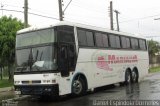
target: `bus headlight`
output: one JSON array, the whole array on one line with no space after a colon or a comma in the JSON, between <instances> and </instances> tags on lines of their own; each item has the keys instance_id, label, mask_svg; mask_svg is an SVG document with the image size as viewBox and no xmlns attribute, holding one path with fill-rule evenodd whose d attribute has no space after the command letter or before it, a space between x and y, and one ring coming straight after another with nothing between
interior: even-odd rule
<instances>
[{"instance_id":1,"label":"bus headlight","mask_svg":"<svg viewBox=\"0 0 160 106\"><path fill-rule=\"evenodd\" d=\"M21 81L14 81L14 84L20 84Z\"/></svg>"},{"instance_id":2,"label":"bus headlight","mask_svg":"<svg viewBox=\"0 0 160 106\"><path fill-rule=\"evenodd\" d=\"M52 83L56 83L56 82L55 78L53 81L52 79Z\"/></svg>"},{"instance_id":3,"label":"bus headlight","mask_svg":"<svg viewBox=\"0 0 160 106\"><path fill-rule=\"evenodd\" d=\"M50 83L52 81L48 80L43 80L43 83Z\"/></svg>"},{"instance_id":4,"label":"bus headlight","mask_svg":"<svg viewBox=\"0 0 160 106\"><path fill-rule=\"evenodd\" d=\"M54 80L42 80L43 83L52 83L52 84L56 83L56 82L55 78Z\"/></svg>"}]
</instances>

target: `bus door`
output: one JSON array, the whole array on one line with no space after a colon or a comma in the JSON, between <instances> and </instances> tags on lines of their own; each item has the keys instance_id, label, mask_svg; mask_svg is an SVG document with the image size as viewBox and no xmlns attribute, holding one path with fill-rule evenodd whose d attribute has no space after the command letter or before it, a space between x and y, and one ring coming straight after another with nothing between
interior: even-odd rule
<instances>
[{"instance_id":1,"label":"bus door","mask_svg":"<svg viewBox=\"0 0 160 106\"><path fill-rule=\"evenodd\" d=\"M73 44L62 44L60 45L59 56L59 67L61 71L61 76L65 77L69 76L69 74L70 72L75 70L75 66L76 56L75 45Z\"/></svg>"},{"instance_id":2,"label":"bus door","mask_svg":"<svg viewBox=\"0 0 160 106\"><path fill-rule=\"evenodd\" d=\"M64 77L65 77L69 76L69 64L68 60L69 62L68 51L68 45L66 44L61 44L59 50L59 69L61 72L61 76Z\"/></svg>"},{"instance_id":3,"label":"bus door","mask_svg":"<svg viewBox=\"0 0 160 106\"><path fill-rule=\"evenodd\" d=\"M58 68L60 71L61 76L59 84L59 88L61 92L60 96L62 94L66 94L71 93L71 76L70 76L72 72L70 72L75 70L76 51L75 47L74 32L74 27L70 26L57 26L56 29L57 30L55 34L57 34L58 48Z\"/></svg>"},{"instance_id":4,"label":"bus door","mask_svg":"<svg viewBox=\"0 0 160 106\"><path fill-rule=\"evenodd\" d=\"M76 49L73 49L74 45L66 44L60 44L59 52L58 56L59 54L59 62L58 66L59 64L59 69L61 73L60 84L59 82L59 87L61 90L61 92L59 93L66 94L71 93L71 79L70 72L73 71L74 65L75 67L74 63L76 62L74 62L75 58L74 51Z\"/></svg>"}]
</instances>

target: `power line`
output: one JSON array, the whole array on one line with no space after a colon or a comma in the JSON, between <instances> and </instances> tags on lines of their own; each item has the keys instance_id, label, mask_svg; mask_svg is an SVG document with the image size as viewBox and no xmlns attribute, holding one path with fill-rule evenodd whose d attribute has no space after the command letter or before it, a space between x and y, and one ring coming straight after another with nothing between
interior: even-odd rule
<instances>
[{"instance_id":1,"label":"power line","mask_svg":"<svg viewBox=\"0 0 160 106\"><path fill-rule=\"evenodd\" d=\"M85 2L87 1L81 2L77 0L74 0L73 3L76 4L82 4L84 7L84 5L89 6L87 5L92 6L93 6L93 9L95 9L95 5L91 5L93 4L90 2ZM103 0L105 1L104 2L103 2L99 2L100 1L98 0L97 0L98 2L97 3L96 1L96 6L103 7L104 5L105 4L103 3L107 1ZM100 8L103 10L105 9ZM101 9L99 8L98 8L99 10ZM81 0L81 1L82 1L83 0ZM101 3L103 4L100 4Z\"/></svg>"},{"instance_id":2,"label":"power line","mask_svg":"<svg viewBox=\"0 0 160 106\"><path fill-rule=\"evenodd\" d=\"M30 13L29 11L29 15L30 14L42 17L47 18L58 20L60 20L58 18L50 17L51 16L46 16L34 13Z\"/></svg>"},{"instance_id":3,"label":"power line","mask_svg":"<svg viewBox=\"0 0 160 106\"><path fill-rule=\"evenodd\" d=\"M73 1L71 0L69 2L63 11L64 14L65 11L71 3Z\"/></svg>"},{"instance_id":4,"label":"power line","mask_svg":"<svg viewBox=\"0 0 160 106\"><path fill-rule=\"evenodd\" d=\"M98 7L98 9L96 8L97 9L93 8L87 7L83 5L83 8L82 5L77 5L79 4L75 3L75 1L71 4L74 6L84 9L89 11L93 11L99 13L105 14L106 13L105 9L100 10ZM102 12L103 11L105 12Z\"/></svg>"},{"instance_id":5,"label":"power line","mask_svg":"<svg viewBox=\"0 0 160 106\"><path fill-rule=\"evenodd\" d=\"M2 5L7 6L19 8L23 8L23 7L12 5L8 4L4 4Z\"/></svg>"},{"instance_id":6,"label":"power line","mask_svg":"<svg viewBox=\"0 0 160 106\"><path fill-rule=\"evenodd\" d=\"M38 12L44 14L52 15L54 14L44 12L44 11L39 10L30 8L27 8L31 11L33 11ZM8 4L4 3L6 4L2 3L3 4L3 8L4 7L8 6L11 7L22 8L20 9L24 8L24 7L13 5ZM53 11L57 14L54 15L56 15L59 13L57 11L59 10L56 11L52 10Z\"/></svg>"},{"instance_id":7,"label":"power line","mask_svg":"<svg viewBox=\"0 0 160 106\"><path fill-rule=\"evenodd\" d=\"M118 22L121 23L130 22L131 21L142 20L155 17L156 16L160 16L160 14L156 14L156 15L147 16L145 17L132 19L124 21Z\"/></svg>"},{"instance_id":8,"label":"power line","mask_svg":"<svg viewBox=\"0 0 160 106\"><path fill-rule=\"evenodd\" d=\"M42 17L47 18L58 20L60 20L58 18L47 16L34 13L28 12L28 14L29 14ZM23 13L25 12L17 10L5 9L0 9L1 10L14 12Z\"/></svg>"},{"instance_id":9,"label":"power line","mask_svg":"<svg viewBox=\"0 0 160 106\"><path fill-rule=\"evenodd\" d=\"M91 14L91 12L95 14L96 13L98 13L100 15L105 15L107 11L105 12L101 12L103 11L99 12L101 11L91 10L91 8L89 9L85 8L87 7L83 7L76 5L71 5L77 7L86 11L90 12Z\"/></svg>"},{"instance_id":10,"label":"power line","mask_svg":"<svg viewBox=\"0 0 160 106\"><path fill-rule=\"evenodd\" d=\"M32 9L30 7L29 11L37 12L43 14L49 15L53 15L53 13L51 14L52 13L47 13L43 11L34 9ZM54 15L58 15L58 10L56 11L54 11Z\"/></svg>"},{"instance_id":11,"label":"power line","mask_svg":"<svg viewBox=\"0 0 160 106\"><path fill-rule=\"evenodd\" d=\"M73 22L77 23L91 26L95 27L106 28L101 26L103 25L98 24L100 25L93 25L93 23L85 21L86 20L80 20L73 18L68 17L63 20L67 21L70 20L68 21ZM72 20L73 21L71 21L71 20ZM80 22L82 23L79 23Z\"/></svg>"},{"instance_id":12,"label":"power line","mask_svg":"<svg viewBox=\"0 0 160 106\"><path fill-rule=\"evenodd\" d=\"M147 38L159 37L160 37L160 36L144 36Z\"/></svg>"},{"instance_id":13,"label":"power line","mask_svg":"<svg viewBox=\"0 0 160 106\"><path fill-rule=\"evenodd\" d=\"M66 13L68 14L65 14L65 16L77 16L75 17L86 19L86 17L90 19L105 20L107 18L109 18L104 16L105 17L103 17L92 15L87 16L79 14L70 13Z\"/></svg>"}]
</instances>

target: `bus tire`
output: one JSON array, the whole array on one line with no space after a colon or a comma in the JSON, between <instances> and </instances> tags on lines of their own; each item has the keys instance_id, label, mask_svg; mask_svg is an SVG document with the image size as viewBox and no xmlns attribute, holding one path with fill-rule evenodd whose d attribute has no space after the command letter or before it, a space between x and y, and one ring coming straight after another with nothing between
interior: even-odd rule
<instances>
[{"instance_id":1,"label":"bus tire","mask_svg":"<svg viewBox=\"0 0 160 106\"><path fill-rule=\"evenodd\" d=\"M132 77L131 82L134 83L138 83L138 76L139 78L138 73L138 71L135 67L132 72Z\"/></svg>"},{"instance_id":2,"label":"bus tire","mask_svg":"<svg viewBox=\"0 0 160 106\"><path fill-rule=\"evenodd\" d=\"M76 78L73 82L72 87L72 92L75 96L84 95L86 91L86 86L85 82L82 78L78 77L80 78Z\"/></svg>"},{"instance_id":3,"label":"bus tire","mask_svg":"<svg viewBox=\"0 0 160 106\"><path fill-rule=\"evenodd\" d=\"M131 73L129 69L127 69L125 73L125 79L124 83L125 85L129 85L131 82Z\"/></svg>"}]
</instances>

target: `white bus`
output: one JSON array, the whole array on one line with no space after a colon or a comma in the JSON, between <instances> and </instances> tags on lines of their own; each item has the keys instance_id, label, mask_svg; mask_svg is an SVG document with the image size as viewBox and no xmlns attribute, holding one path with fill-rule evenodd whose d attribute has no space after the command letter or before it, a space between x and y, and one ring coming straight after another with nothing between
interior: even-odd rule
<instances>
[{"instance_id":1,"label":"white bus","mask_svg":"<svg viewBox=\"0 0 160 106\"><path fill-rule=\"evenodd\" d=\"M94 88L117 83L123 83L127 84L131 83L135 83L139 81L148 73L149 63L148 55L147 46L146 40L142 37L137 37L134 35L105 29L92 26L83 25L69 22L60 22L54 25L42 28L32 27L21 30L17 32L16 41L16 61L17 67L14 73L14 81L15 93L23 95L44 95L59 96L69 94L71 93L76 95L80 95L90 90L94 90Z\"/></svg>"}]
</instances>

